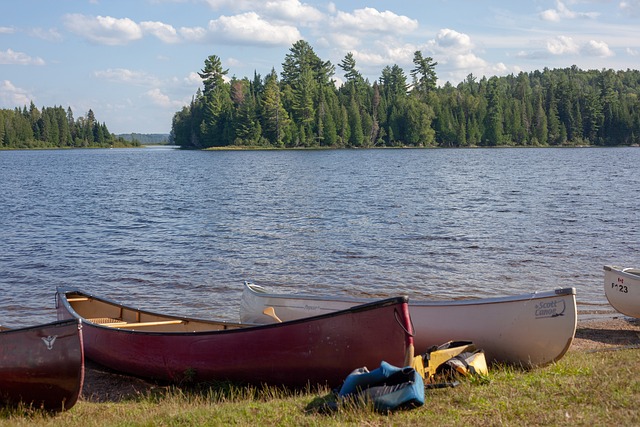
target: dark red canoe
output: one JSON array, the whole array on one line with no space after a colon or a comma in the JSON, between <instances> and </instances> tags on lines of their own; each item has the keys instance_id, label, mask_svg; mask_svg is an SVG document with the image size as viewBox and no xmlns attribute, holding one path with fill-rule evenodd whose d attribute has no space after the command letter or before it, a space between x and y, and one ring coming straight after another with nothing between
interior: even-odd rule
<instances>
[{"instance_id":1,"label":"dark red canoe","mask_svg":"<svg viewBox=\"0 0 640 427\"><path fill-rule=\"evenodd\" d=\"M79 320L73 319L30 327L15 329L3 329L0 333L0 404L11 405L23 404L52 411L67 410L74 406L81 392L84 378L84 359L82 341L82 328Z\"/></svg>"},{"instance_id":2,"label":"dark red canoe","mask_svg":"<svg viewBox=\"0 0 640 427\"><path fill-rule=\"evenodd\" d=\"M59 289L56 298L58 319L76 318L82 320L86 356L107 367L136 376L175 382L186 380L201 382L219 380L298 387L310 384L339 385L352 370L364 366L375 368L384 360L393 365L404 366L406 357L413 349L413 338L406 297L391 298L324 315L287 322L257 326L163 315L135 309L73 289Z\"/></svg>"}]
</instances>

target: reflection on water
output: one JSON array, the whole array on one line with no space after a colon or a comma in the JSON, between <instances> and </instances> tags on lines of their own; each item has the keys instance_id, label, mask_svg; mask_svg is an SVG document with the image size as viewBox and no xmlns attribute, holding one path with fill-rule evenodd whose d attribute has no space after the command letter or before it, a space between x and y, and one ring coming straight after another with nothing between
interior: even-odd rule
<instances>
[{"instance_id":1,"label":"reflection on water","mask_svg":"<svg viewBox=\"0 0 640 427\"><path fill-rule=\"evenodd\" d=\"M603 264L640 265L637 198L631 197L639 187L639 148L423 150L248 151L193 152L161 148L147 149L0 151L0 213L0 291L5 302L0 309L0 324L19 326L55 319L53 296L56 286L69 285L148 309L200 317L236 319L243 280L249 280L285 292L372 295L408 294L412 298L448 299L505 295L575 286L581 314L611 310L603 294Z\"/></svg>"}]
</instances>

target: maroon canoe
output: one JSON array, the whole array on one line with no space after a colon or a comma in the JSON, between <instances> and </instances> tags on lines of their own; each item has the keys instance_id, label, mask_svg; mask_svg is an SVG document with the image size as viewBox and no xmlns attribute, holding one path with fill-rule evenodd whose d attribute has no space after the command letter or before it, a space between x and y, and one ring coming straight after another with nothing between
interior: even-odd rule
<instances>
[{"instance_id":1,"label":"maroon canoe","mask_svg":"<svg viewBox=\"0 0 640 427\"><path fill-rule=\"evenodd\" d=\"M195 319L158 314L129 307L73 289L58 288L56 302L59 319L74 318L82 320L86 357L115 370L137 376L174 382L189 380L199 382L219 380L298 387L313 384L339 385L352 370L364 366L371 368L378 366L382 360L397 366L405 366L405 359L414 346L406 297L391 298L324 315L287 322L260 326Z\"/></svg>"},{"instance_id":2,"label":"maroon canoe","mask_svg":"<svg viewBox=\"0 0 640 427\"><path fill-rule=\"evenodd\" d=\"M25 328L0 330L0 404L11 405L23 404L52 411L67 410L74 406L81 392L84 378L84 361L82 341L82 330L80 320L73 319Z\"/></svg>"}]
</instances>

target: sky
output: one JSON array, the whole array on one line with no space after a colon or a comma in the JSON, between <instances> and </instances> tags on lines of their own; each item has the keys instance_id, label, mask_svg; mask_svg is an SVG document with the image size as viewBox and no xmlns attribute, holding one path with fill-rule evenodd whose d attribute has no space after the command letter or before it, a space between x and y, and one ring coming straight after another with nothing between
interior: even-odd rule
<instances>
[{"instance_id":1,"label":"sky","mask_svg":"<svg viewBox=\"0 0 640 427\"><path fill-rule=\"evenodd\" d=\"M169 133L173 114L188 104L202 83L198 75L209 55L217 55L230 76L253 78L255 72L263 77L273 69L280 73L283 60L293 44L302 39L308 42L321 59L336 65L336 85L345 79L338 65L349 51L353 54L357 69L372 83L380 77L383 67L397 64L409 75L416 50L435 60L439 86L447 82L456 85L470 74L479 78L566 67L624 70L640 68L640 0L534 0L530 1L464 0L353 0L347 1L277 0L2 0L0 16L0 108L28 107L32 101L37 107L70 106L76 118L92 109L98 121L104 122L112 133Z\"/></svg>"}]
</instances>

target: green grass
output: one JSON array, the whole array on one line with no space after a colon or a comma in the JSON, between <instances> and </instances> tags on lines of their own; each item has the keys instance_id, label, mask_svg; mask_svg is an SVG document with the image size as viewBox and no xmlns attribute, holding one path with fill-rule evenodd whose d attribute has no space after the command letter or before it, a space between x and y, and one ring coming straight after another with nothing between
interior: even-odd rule
<instances>
[{"instance_id":1,"label":"green grass","mask_svg":"<svg viewBox=\"0 0 640 427\"><path fill-rule=\"evenodd\" d=\"M0 409L0 426L211 426L226 425L249 426L309 426L356 425L361 426L412 425L507 425L511 426L586 425L610 425L623 426L640 425L640 382L638 378L640 363L640 349L588 352L570 352L558 363L543 368L525 370L510 366L492 366L488 376L480 380L464 380L455 388L427 390L425 405L419 408L387 414L376 413L369 405L358 402L340 405L337 411L323 413L323 403L334 401L333 394L326 388L295 391L276 388L243 387L226 384L193 388L171 387L118 403L95 403L81 400L69 411L53 415L26 408Z\"/></svg>"}]
</instances>

